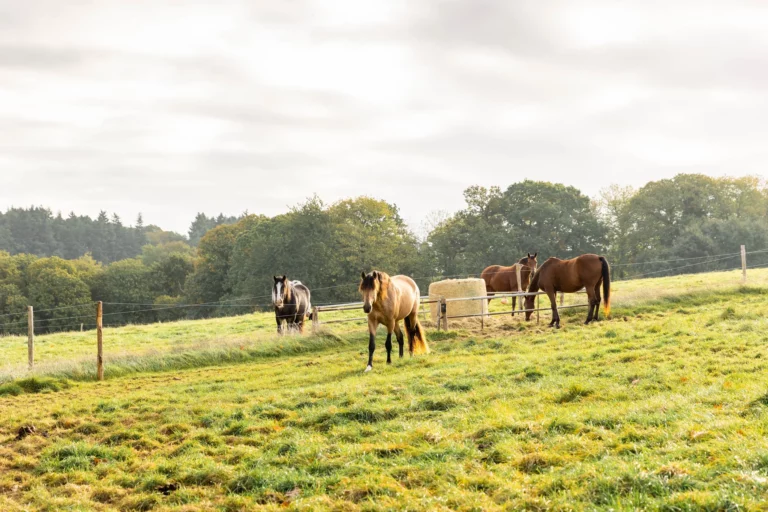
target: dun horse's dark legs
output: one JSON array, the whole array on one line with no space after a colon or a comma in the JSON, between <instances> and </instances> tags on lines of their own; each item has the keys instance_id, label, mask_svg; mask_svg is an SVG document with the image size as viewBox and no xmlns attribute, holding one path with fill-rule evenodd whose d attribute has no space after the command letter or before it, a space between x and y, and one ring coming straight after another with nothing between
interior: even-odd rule
<instances>
[{"instance_id":1,"label":"dun horse's dark legs","mask_svg":"<svg viewBox=\"0 0 768 512\"><path fill-rule=\"evenodd\" d=\"M371 333L370 335L369 333L369 353L368 366L367 370L372 368L372 360L375 349L375 335Z\"/></svg>"},{"instance_id":2,"label":"dun horse's dark legs","mask_svg":"<svg viewBox=\"0 0 768 512\"><path fill-rule=\"evenodd\" d=\"M277 320L276 318L277 327L277 331L278 335L282 334L282 329L283 331L282 324L282 319L278 318Z\"/></svg>"},{"instance_id":3,"label":"dun horse's dark legs","mask_svg":"<svg viewBox=\"0 0 768 512\"><path fill-rule=\"evenodd\" d=\"M392 333L388 331L387 336L385 343L385 347L387 352L387 364L391 364L391 359L392 343L391 339L392 337Z\"/></svg>"},{"instance_id":4,"label":"dun horse's dark legs","mask_svg":"<svg viewBox=\"0 0 768 512\"><path fill-rule=\"evenodd\" d=\"M399 357L403 359L404 353L404 339L403 334L399 326L400 325L396 325L395 332L396 337L399 347Z\"/></svg>"}]
</instances>

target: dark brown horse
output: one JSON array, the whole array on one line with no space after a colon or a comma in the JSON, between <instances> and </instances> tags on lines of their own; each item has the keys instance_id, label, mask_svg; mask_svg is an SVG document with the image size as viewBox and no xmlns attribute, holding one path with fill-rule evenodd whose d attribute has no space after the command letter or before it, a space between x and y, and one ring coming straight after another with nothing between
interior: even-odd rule
<instances>
[{"instance_id":1,"label":"dark brown horse","mask_svg":"<svg viewBox=\"0 0 768 512\"><path fill-rule=\"evenodd\" d=\"M495 293L524 291L527 290L531 277L536 270L537 266L537 252L532 255L528 253L527 257L520 259L516 265L508 266L493 265L484 269L481 274L481 278L485 281L487 294L491 295ZM517 297L512 297L512 304L513 316L515 313ZM518 282L516 266L520 265L520 285L518 289ZM523 302L521 299L520 304L522 310Z\"/></svg>"},{"instance_id":2,"label":"dark brown horse","mask_svg":"<svg viewBox=\"0 0 768 512\"><path fill-rule=\"evenodd\" d=\"M389 276L386 272L374 271L369 273L362 272L359 290L363 297L363 309L368 316L369 338L369 357L366 372L372 370L372 360L375 349L375 335L379 324L383 324L387 330L387 336L385 346L387 353L387 364L391 364L392 339L392 333L395 333L399 346L399 356L403 358L404 344L403 335L399 325L399 320L403 320L409 344L409 351L410 355L429 353L429 349L423 329L419 321L418 316L420 301L420 292L418 286L410 277L402 275Z\"/></svg>"},{"instance_id":3,"label":"dark brown horse","mask_svg":"<svg viewBox=\"0 0 768 512\"><path fill-rule=\"evenodd\" d=\"M593 254L585 254L569 260L562 260L553 257L546 260L536 272L531 281L528 292L544 291L550 299L552 311L552 320L549 325L560 328L560 318L556 304L556 292L573 293L585 287L589 300L589 311L585 324L589 324L593 320L599 320L600 290L600 284L602 283L604 299L604 310L607 317L610 312L610 269L606 258ZM534 294L525 298L526 310L534 310L535 298ZM532 311L526 311L526 320L530 319Z\"/></svg>"},{"instance_id":4,"label":"dark brown horse","mask_svg":"<svg viewBox=\"0 0 768 512\"><path fill-rule=\"evenodd\" d=\"M274 276L274 283L272 291L272 297L275 313L278 334L284 334L283 322L285 322L289 331L296 331L303 333L304 322L307 315L312 319L311 312L312 308L310 300L310 290L299 281L295 280L291 281L284 275L282 276Z\"/></svg>"}]
</instances>

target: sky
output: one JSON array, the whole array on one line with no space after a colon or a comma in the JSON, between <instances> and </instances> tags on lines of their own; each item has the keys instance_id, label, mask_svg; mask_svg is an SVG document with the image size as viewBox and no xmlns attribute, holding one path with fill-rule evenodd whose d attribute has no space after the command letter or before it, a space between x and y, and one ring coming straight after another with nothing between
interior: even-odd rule
<instances>
[{"instance_id":1,"label":"sky","mask_svg":"<svg viewBox=\"0 0 768 512\"><path fill-rule=\"evenodd\" d=\"M197 212L278 214L316 194L327 203L363 194L396 203L405 219L416 229L435 211L451 212L464 207L462 192L469 185L502 186L526 179L567 183L594 197L610 183L636 186L687 171L717 176L764 175L768 147L768 1L687 1L329 0L130 1L118 0L0 0L0 211L12 206L45 205L55 212L96 215L101 210L118 213L129 224L142 212L144 221L184 233Z\"/></svg>"}]
</instances>

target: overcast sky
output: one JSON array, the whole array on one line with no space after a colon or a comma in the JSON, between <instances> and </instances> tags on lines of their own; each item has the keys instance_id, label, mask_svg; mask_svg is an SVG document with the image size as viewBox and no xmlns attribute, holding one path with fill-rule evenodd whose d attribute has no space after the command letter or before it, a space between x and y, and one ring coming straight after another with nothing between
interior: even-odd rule
<instances>
[{"instance_id":1,"label":"overcast sky","mask_svg":"<svg viewBox=\"0 0 768 512\"><path fill-rule=\"evenodd\" d=\"M363 194L394 201L415 228L429 211L461 209L463 189L472 184L503 186L527 178L569 183L594 196L609 183L637 185L686 171L720 175L764 174L768 147L768 1L525 1L513 0L401 1L389 0L248 1L0 0L0 207L46 205L55 211L97 214L100 209L118 212L128 224L142 211L145 221L185 233L196 212L277 214L316 193L327 202Z\"/></svg>"}]
</instances>

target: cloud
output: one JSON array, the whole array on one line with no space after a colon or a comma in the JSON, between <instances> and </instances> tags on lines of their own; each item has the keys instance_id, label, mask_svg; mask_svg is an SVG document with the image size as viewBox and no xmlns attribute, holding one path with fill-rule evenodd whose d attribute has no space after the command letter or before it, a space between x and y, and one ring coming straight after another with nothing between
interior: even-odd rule
<instances>
[{"instance_id":1,"label":"cloud","mask_svg":"<svg viewBox=\"0 0 768 512\"><path fill-rule=\"evenodd\" d=\"M462 189L473 184L503 186L525 178L566 182L592 194L612 182L636 185L683 171L715 174L760 172L766 155L763 124L768 111L763 92L768 84L765 7L756 0L730 3L689 1L629 3L597 0L576 3L567 1L442 0L433 2L333 0L126 3L116 0L88 3L35 0L0 5L0 195L0 207L32 203L94 215L104 208L131 220L141 210L147 221L184 232L197 211L278 213L317 192L327 203L352 195L376 195L399 205L404 216L416 227L430 211L462 208Z\"/></svg>"}]
</instances>

